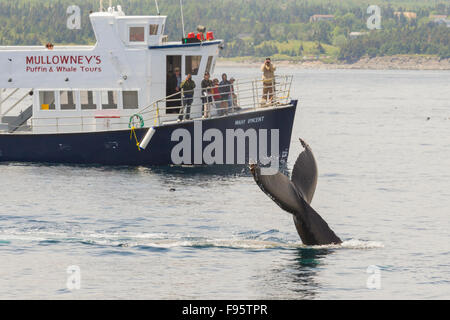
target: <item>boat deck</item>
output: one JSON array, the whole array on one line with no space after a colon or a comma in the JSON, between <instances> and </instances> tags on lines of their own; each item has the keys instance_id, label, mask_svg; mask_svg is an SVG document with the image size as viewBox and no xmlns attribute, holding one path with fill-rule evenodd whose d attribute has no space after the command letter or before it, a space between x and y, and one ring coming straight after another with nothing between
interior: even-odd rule
<instances>
[{"instance_id":1,"label":"boat deck","mask_svg":"<svg viewBox=\"0 0 450 320\"><path fill-rule=\"evenodd\" d=\"M132 127L138 128L171 125L175 123L206 119L226 118L236 115L291 105L290 91L293 77L289 75L281 75L275 77L270 85L260 80L237 80L232 86L228 85L216 88L223 93L213 93L210 87L207 91L197 87L192 93L182 91L153 102L149 105L136 110L131 113L127 110L114 110L112 114L100 109L85 113L81 110L62 116L54 116L38 117L32 113L33 108L26 103L32 91L17 91L20 95L15 101L11 107L3 108L0 118L0 134L11 134L65 133L128 130ZM182 97L186 94L193 94L195 98L188 112L187 99ZM15 108L21 110L19 114L14 116L7 114ZM263 92L270 87L274 92L263 97ZM7 92L7 97L1 102L3 103L11 97L15 91Z\"/></svg>"}]
</instances>

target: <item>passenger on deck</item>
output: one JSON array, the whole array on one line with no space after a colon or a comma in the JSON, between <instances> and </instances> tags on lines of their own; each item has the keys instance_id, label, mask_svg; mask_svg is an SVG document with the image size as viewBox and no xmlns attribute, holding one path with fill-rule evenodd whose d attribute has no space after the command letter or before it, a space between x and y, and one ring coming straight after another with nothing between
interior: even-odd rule
<instances>
[{"instance_id":1,"label":"passenger on deck","mask_svg":"<svg viewBox=\"0 0 450 320\"><path fill-rule=\"evenodd\" d=\"M177 106L181 106L181 83L182 81L180 68L175 68L175 69L176 85L175 92L178 93L178 94L173 98L177 100L176 103Z\"/></svg>"},{"instance_id":2,"label":"passenger on deck","mask_svg":"<svg viewBox=\"0 0 450 320\"><path fill-rule=\"evenodd\" d=\"M45 47L49 50L53 50L54 46L52 43L47 43Z\"/></svg>"},{"instance_id":3,"label":"passenger on deck","mask_svg":"<svg viewBox=\"0 0 450 320\"><path fill-rule=\"evenodd\" d=\"M178 113L180 112L181 100L181 94L180 90L181 82L181 75L180 70L177 66L174 71L176 73L168 75L167 86L167 96L171 96L168 100L167 105L168 106L167 113Z\"/></svg>"},{"instance_id":4,"label":"passenger on deck","mask_svg":"<svg viewBox=\"0 0 450 320\"><path fill-rule=\"evenodd\" d=\"M192 79L192 75L188 74L185 80L181 83L180 87L183 93L183 108L181 108L181 112L178 118L180 121L183 120L183 115L185 111L185 119L190 119L190 114L192 102L193 102L194 90L196 86L195 82ZM184 110L186 107L186 111Z\"/></svg>"},{"instance_id":5,"label":"passenger on deck","mask_svg":"<svg viewBox=\"0 0 450 320\"><path fill-rule=\"evenodd\" d=\"M223 114L223 110L221 107L222 101L222 97L220 93L219 86L219 81L217 78L213 80L213 83L214 85L211 91L215 105L218 115L222 115Z\"/></svg>"},{"instance_id":6,"label":"passenger on deck","mask_svg":"<svg viewBox=\"0 0 450 320\"><path fill-rule=\"evenodd\" d=\"M209 95L209 92L213 86L213 82L210 80L210 76L209 72L205 72L204 77L204 78L201 83L202 93L203 114L203 116L207 115L208 111L209 104L212 102L212 97L213 96Z\"/></svg>"},{"instance_id":7,"label":"passenger on deck","mask_svg":"<svg viewBox=\"0 0 450 320\"><path fill-rule=\"evenodd\" d=\"M219 90L221 94L222 98L222 102L221 107L223 114L228 114L228 109L232 108L231 84L227 79L227 76L224 72L224 74L222 74L222 80L219 84Z\"/></svg>"},{"instance_id":8,"label":"passenger on deck","mask_svg":"<svg viewBox=\"0 0 450 320\"><path fill-rule=\"evenodd\" d=\"M230 77L231 89L232 107L233 111L242 109L237 105L237 96L234 89L234 85L235 79L232 77L231 79Z\"/></svg>"},{"instance_id":9,"label":"passenger on deck","mask_svg":"<svg viewBox=\"0 0 450 320\"><path fill-rule=\"evenodd\" d=\"M273 95L275 91L275 73L276 67L271 63L271 59L270 58L266 58L265 63L261 66L261 70L263 73L263 92L262 103L267 102L267 95L269 100L271 103L273 99Z\"/></svg>"}]
</instances>

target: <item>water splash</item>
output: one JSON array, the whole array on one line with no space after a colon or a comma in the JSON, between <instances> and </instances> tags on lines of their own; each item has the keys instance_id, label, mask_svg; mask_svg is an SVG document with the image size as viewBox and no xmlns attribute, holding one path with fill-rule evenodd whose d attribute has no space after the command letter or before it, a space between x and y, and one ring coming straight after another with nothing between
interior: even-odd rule
<instances>
[{"instance_id":1,"label":"water splash","mask_svg":"<svg viewBox=\"0 0 450 320\"><path fill-rule=\"evenodd\" d=\"M371 249L384 248L384 247L383 243L375 241L371 241L355 239L344 240L341 244L322 245L310 246L307 247L318 249Z\"/></svg>"},{"instance_id":2,"label":"water splash","mask_svg":"<svg viewBox=\"0 0 450 320\"><path fill-rule=\"evenodd\" d=\"M287 240L282 238L273 236L279 230L270 230L256 234L250 233L242 233L230 238L218 238L196 237L181 235L171 235L163 233L139 233L133 234L98 232L68 233L60 232L35 231L20 231L11 229L0 231L0 243L9 245L18 244L22 242L37 242L41 245L47 246L67 243L76 243L91 246L99 246L118 247L126 249L148 247L169 249L178 247L203 248L218 248L241 249L259 250L270 249L296 249L300 248L323 249L372 249L383 248L384 246L381 242L352 239L346 240L342 244L336 245L307 246L298 241Z\"/></svg>"}]
</instances>

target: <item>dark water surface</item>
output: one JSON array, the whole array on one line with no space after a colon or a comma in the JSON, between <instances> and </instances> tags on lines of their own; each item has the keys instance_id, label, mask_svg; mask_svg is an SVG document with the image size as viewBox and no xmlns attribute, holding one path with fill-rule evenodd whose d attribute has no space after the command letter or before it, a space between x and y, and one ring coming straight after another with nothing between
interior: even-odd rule
<instances>
[{"instance_id":1,"label":"dark water surface","mask_svg":"<svg viewBox=\"0 0 450 320\"><path fill-rule=\"evenodd\" d=\"M450 72L415 71L299 70L281 69L295 75L292 96L300 98L292 139L289 167L293 165L300 148L298 137L304 138L312 147L318 163L320 176L313 206L344 241L343 246L304 247L295 230L291 216L280 209L256 186L248 172L237 169L233 172L213 169L71 166L9 163L0 165L0 298L88 298L116 298L273 299L380 298L387 299L410 298L450 299L450 250L449 246L450 212ZM78 265L81 271L81 289L71 291L66 288L67 266ZM217 68L216 73L226 72L237 78L259 76L258 69ZM380 270L381 288L369 290L367 268L375 264Z\"/></svg>"}]
</instances>

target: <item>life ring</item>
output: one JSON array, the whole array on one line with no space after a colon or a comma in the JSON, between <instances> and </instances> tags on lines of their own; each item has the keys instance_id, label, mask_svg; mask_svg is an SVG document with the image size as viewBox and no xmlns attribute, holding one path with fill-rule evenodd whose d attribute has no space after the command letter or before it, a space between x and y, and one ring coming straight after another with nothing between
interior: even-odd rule
<instances>
[{"instance_id":1,"label":"life ring","mask_svg":"<svg viewBox=\"0 0 450 320\"><path fill-rule=\"evenodd\" d=\"M139 127L142 128L144 127L144 121L143 117L139 114L134 114L130 117L129 122L129 128L135 127L136 128L137 126L136 124L138 121L139 125ZM136 120L137 122L135 122Z\"/></svg>"}]
</instances>

